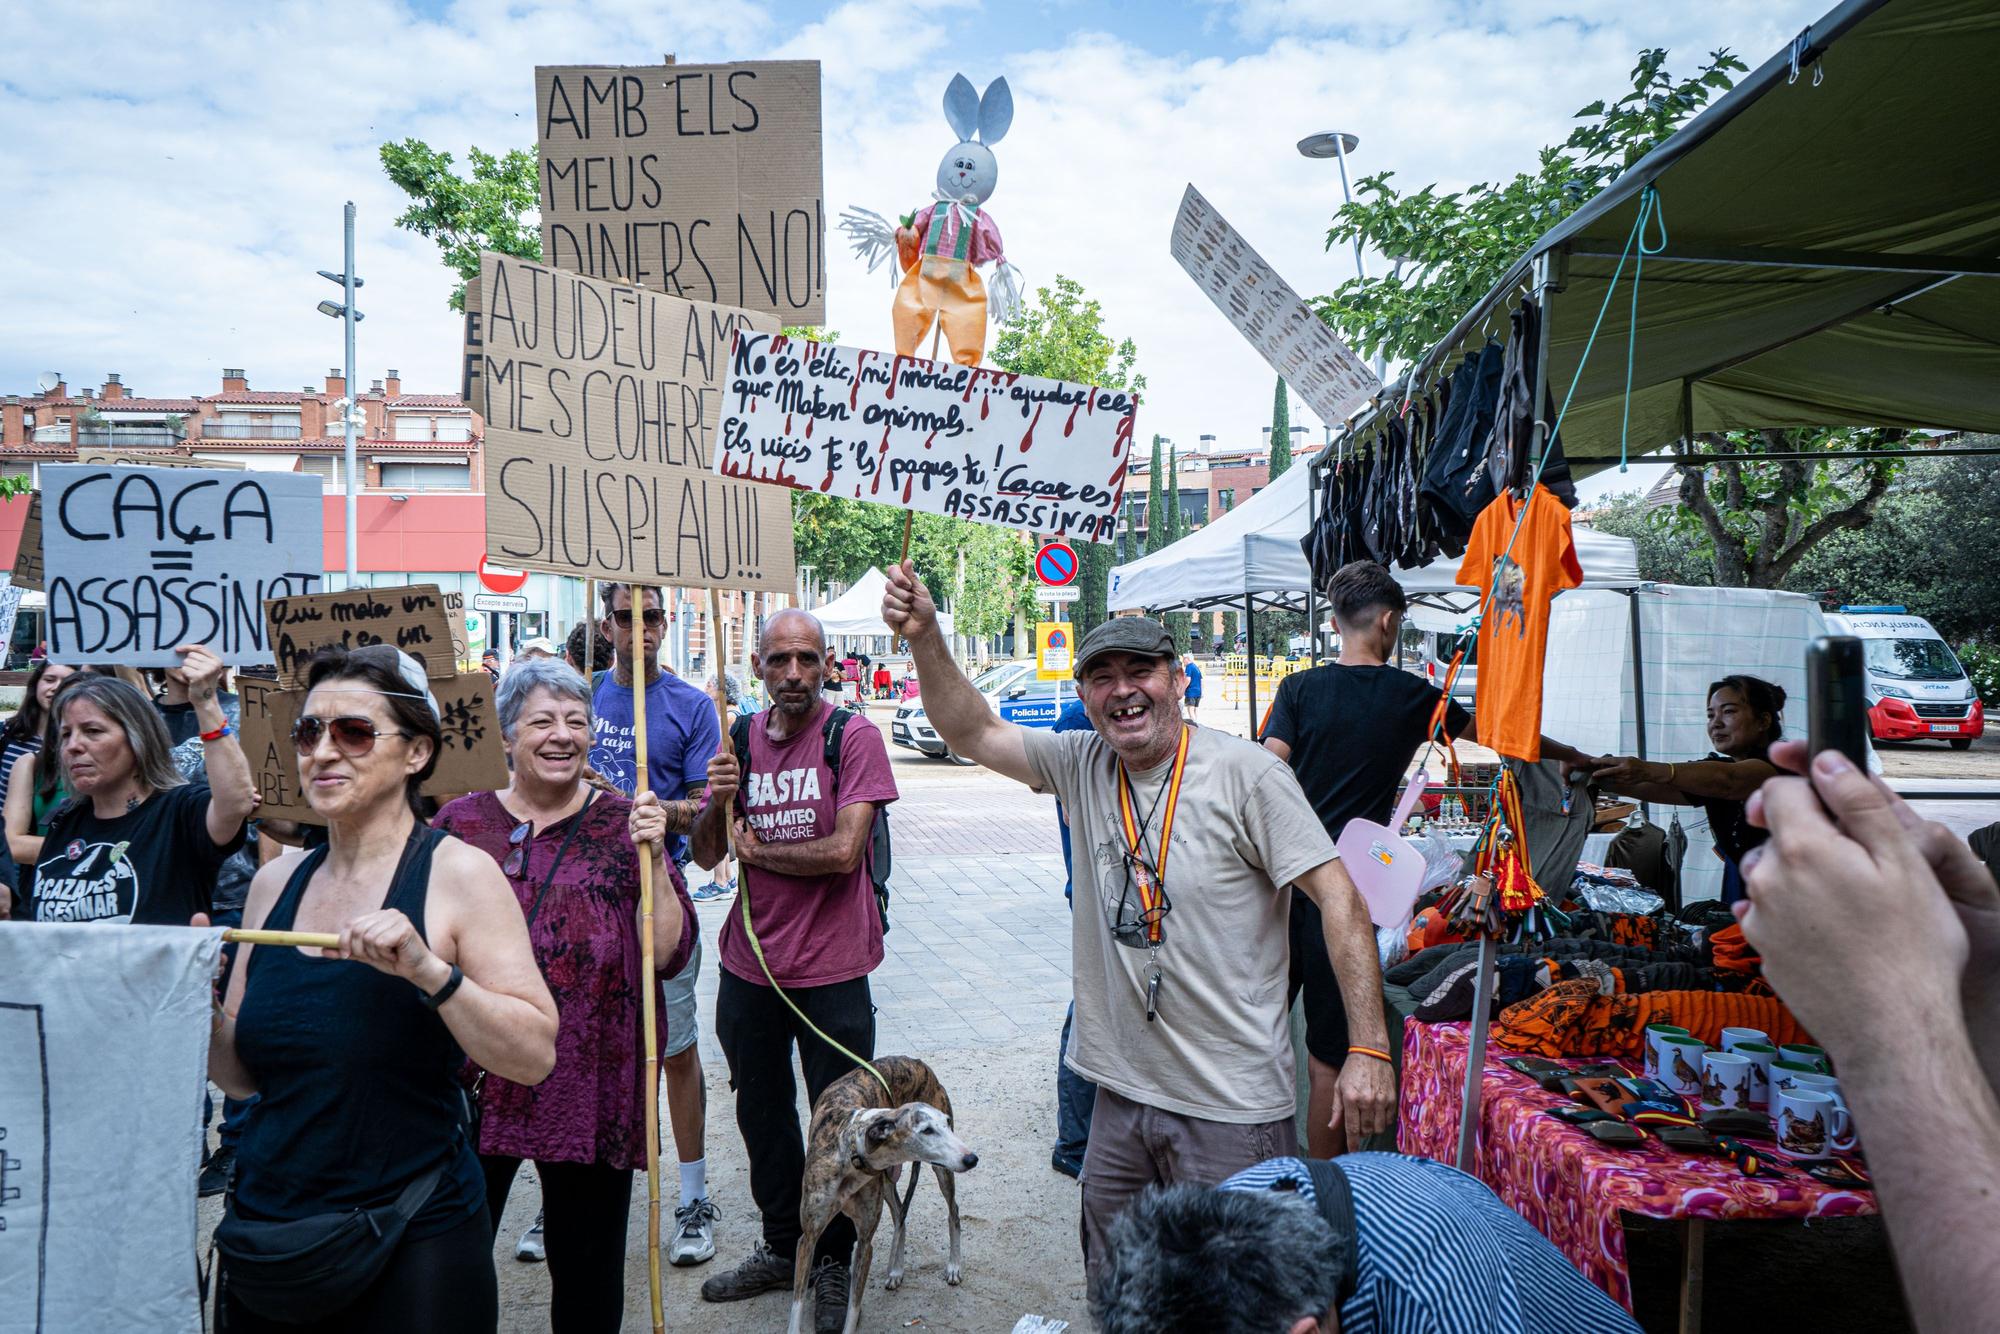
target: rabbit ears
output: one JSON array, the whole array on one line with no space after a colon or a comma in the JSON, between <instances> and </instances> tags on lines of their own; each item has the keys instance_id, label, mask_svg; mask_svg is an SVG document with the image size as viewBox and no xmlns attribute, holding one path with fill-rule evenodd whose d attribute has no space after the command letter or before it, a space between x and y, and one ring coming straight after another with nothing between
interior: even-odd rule
<instances>
[{"instance_id":1,"label":"rabbit ears","mask_svg":"<svg viewBox=\"0 0 2000 1334\"><path fill-rule=\"evenodd\" d=\"M1010 128L1014 110L1010 91L1004 77L993 80L982 97L977 94L971 82L962 73L954 76L944 95L943 104L947 121L962 141L972 141L977 133L978 141L989 147L999 141Z\"/></svg>"}]
</instances>

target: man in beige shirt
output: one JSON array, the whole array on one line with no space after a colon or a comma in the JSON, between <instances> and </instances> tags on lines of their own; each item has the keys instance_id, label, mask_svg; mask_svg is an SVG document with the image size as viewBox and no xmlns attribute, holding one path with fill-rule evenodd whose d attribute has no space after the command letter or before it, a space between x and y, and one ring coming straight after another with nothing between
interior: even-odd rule
<instances>
[{"instance_id":1,"label":"man in beige shirt","mask_svg":"<svg viewBox=\"0 0 2000 1334\"><path fill-rule=\"evenodd\" d=\"M1075 1021L1067 1064L1099 1086L1082 1175L1082 1235L1087 1273L1094 1279L1112 1219L1148 1184L1184 1182L1210 1186L1267 1157L1295 1152L1293 1065L1287 1027L1289 890L1295 886L1320 906L1328 949L1352 1018L1353 1059L1343 1065L1331 1120L1353 1148L1394 1121L1396 1090L1383 1022L1374 934L1365 907L1287 765L1251 742L1184 723L1179 705L1185 682L1174 643L1160 623L1136 617L1107 620L1083 640L1073 671L1094 731L1057 734L1003 723L950 659L928 592L907 562L890 572L883 619L910 642L932 724L956 753L1061 800L1069 815L1074 853L1073 974Z\"/></svg>"}]
</instances>

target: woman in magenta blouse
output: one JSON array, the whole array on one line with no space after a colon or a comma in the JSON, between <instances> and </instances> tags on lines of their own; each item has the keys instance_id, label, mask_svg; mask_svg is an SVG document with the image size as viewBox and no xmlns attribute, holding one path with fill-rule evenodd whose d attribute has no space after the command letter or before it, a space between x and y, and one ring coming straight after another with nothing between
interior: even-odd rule
<instances>
[{"instance_id":1,"label":"woman in magenta blouse","mask_svg":"<svg viewBox=\"0 0 2000 1334\"><path fill-rule=\"evenodd\" d=\"M646 845L657 888L653 926L655 973L669 977L683 966L694 944L695 915L679 870L663 855L664 821L657 799L649 794L638 803L583 782L590 737L587 682L567 666L550 658L519 661L499 681L496 703L514 774L508 789L458 798L440 811L435 824L494 857L513 888L559 1016L555 1071L533 1088L474 1071L479 1121L477 1149L485 1172L489 1212L496 1228L522 1159L534 1161L543 1194L546 1254L552 1284L551 1327L563 1331L617 1330L622 1319L626 1227L634 1172L644 1166L638 846ZM665 1009L661 1006L657 1041L666 1048Z\"/></svg>"}]
</instances>

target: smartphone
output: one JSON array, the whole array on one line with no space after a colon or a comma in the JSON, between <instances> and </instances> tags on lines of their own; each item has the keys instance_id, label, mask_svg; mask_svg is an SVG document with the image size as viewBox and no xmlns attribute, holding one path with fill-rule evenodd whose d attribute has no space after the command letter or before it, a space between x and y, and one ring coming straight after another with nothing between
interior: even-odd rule
<instances>
[{"instance_id":1,"label":"smartphone","mask_svg":"<svg viewBox=\"0 0 2000 1334\"><path fill-rule=\"evenodd\" d=\"M1807 658L1809 753L1814 757L1827 748L1841 752L1859 769L1866 771L1869 729L1862 640L1851 636L1822 636L1811 644Z\"/></svg>"}]
</instances>

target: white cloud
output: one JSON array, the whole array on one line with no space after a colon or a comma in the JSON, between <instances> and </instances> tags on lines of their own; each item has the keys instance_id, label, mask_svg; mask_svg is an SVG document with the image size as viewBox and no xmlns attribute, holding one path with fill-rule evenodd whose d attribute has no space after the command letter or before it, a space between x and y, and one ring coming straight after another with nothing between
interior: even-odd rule
<instances>
[{"instance_id":1,"label":"white cloud","mask_svg":"<svg viewBox=\"0 0 2000 1334\"><path fill-rule=\"evenodd\" d=\"M1298 157L1293 143L1308 132L1339 127L1362 136L1353 170L1458 185L1511 173L1565 133L1574 107L1620 89L1640 45L1671 44L1677 70L1717 45L1734 45L1753 66L1818 12L1804 0L1752 7L1700 0L1669 13L1606 6L1587 23L1559 0L1336 4L1251 0L1216 13L1254 48L1241 56L1150 54L1140 6L1123 32L1063 31L1064 9L1038 11L1032 49L965 50L970 0L847 0L804 29L784 26L764 5L689 0L617 0L578 7L549 0L462 0L433 23L388 0L358 0L333 16L323 5L78 6L8 14L15 74L0 82L0 169L10 183L10 262L0 274L0 391L31 389L36 371L61 368L77 386L117 369L138 393L209 392L223 364L248 366L254 385L283 388L315 379L341 358L338 329L312 309L327 290L313 270L339 267L341 201L359 204L363 380L397 365L412 389L455 387L458 326L443 304L451 281L429 244L390 225L405 202L379 171L378 144L412 135L453 151L533 144L533 65L784 55L825 61L826 200L830 214L852 203L894 214L926 201L938 158L952 143L939 106L949 76L1008 77L1018 106L991 209L1031 286L1069 273L1103 303L1111 333L1136 339L1151 386L1140 424L1190 446L1202 432L1248 444L1268 417L1272 375L1168 257L1166 235L1183 187L1192 180L1302 292L1327 291L1351 272L1351 256L1323 250L1324 229L1341 196L1334 168ZM830 250L830 321L850 344L887 345L889 286L847 253Z\"/></svg>"}]
</instances>

